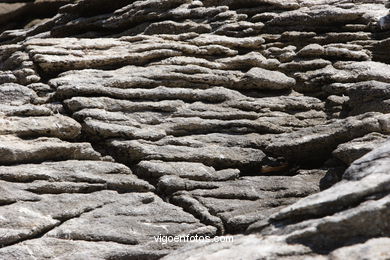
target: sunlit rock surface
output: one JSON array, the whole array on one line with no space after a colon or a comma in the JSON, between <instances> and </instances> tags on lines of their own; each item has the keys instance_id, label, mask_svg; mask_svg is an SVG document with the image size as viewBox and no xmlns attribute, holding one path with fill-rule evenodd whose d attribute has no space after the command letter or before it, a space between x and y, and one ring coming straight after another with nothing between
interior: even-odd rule
<instances>
[{"instance_id":1,"label":"sunlit rock surface","mask_svg":"<svg viewBox=\"0 0 390 260\"><path fill-rule=\"evenodd\" d=\"M143 0L16 1L9 0L0 2L0 212L0 259L222 259L389 259L390 213L390 51L389 2L384 0L323 0L319 1L299 0ZM159 236L233 236L234 242L208 243L162 243L155 238Z\"/></svg>"}]
</instances>

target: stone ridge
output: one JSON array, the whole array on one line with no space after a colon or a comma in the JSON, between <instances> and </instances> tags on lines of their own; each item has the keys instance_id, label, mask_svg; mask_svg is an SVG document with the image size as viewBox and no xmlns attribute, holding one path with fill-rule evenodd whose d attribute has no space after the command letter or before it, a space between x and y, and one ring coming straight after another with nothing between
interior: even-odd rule
<instances>
[{"instance_id":1,"label":"stone ridge","mask_svg":"<svg viewBox=\"0 0 390 260\"><path fill-rule=\"evenodd\" d=\"M389 259L390 213L390 102L390 26L389 1L381 0L287 0L117 0L38 0L32 1L9 0L0 2L0 192L0 259L323 259ZM233 235L233 243L160 243L153 237L159 235L218 236Z\"/></svg>"}]
</instances>

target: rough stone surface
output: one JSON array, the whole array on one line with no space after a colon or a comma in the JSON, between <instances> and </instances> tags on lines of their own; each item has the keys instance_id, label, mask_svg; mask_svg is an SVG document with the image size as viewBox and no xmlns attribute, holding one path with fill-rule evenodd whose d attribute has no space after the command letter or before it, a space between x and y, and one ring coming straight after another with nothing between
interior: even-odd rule
<instances>
[{"instance_id":1,"label":"rough stone surface","mask_svg":"<svg viewBox=\"0 0 390 260\"><path fill-rule=\"evenodd\" d=\"M351 246L343 248L333 251L330 255L330 259L343 259L347 258L362 259L366 258L371 259L387 259L390 257L390 253L388 249L389 247L389 238L374 238L376 239L371 239L364 243Z\"/></svg>"},{"instance_id":2,"label":"rough stone surface","mask_svg":"<svg viewBox=\"0 0 390 260\"><path fill-rule=\"evenodd\" d=\"M144 0L78 0L5 0L0 6L0 259L161 259L356 259L387 259L390 221L389 158L390 114L390 37L389 2L384 0ZM215 243L166 242L155 240L158 235L183 236L231 236L235 241Z\"/></svg>"},{"instance_id":3,"label":"rough stone surface","mask_svg":"<svg viewBox=\"0 0 390 260\"><path fill-rule=\"evenodd\" d=\"M389 178L388 174L389 162L389 140L381 146L355 161L346 171L342 181L326 190L306 197L274 214L265 221L256 224L258 229L249 228L250 233L254 230L261 230L261 235L241 237L236 235L234 243L230 245L226 252L226 245L214 244L194 246L173 253L164 259L184 259L188 257L195 259L203 258L210 259L219 255L228 257L234 253L246 254L252 252L247 259L258 259L258 254L265 258L286 257L296 259L305 259L313 257L320 259L341 259L345 257L353 259L388 259L388 236L390 231L387 219L389 207ZM324 257L325 252L330 257ZM376 238L381 235L384 238Z\"/></svg>"},{"instance_id":4,"label":"rough stone surface","mask_svg":"<svg viewBox=\"0 0 390 260\"><path fill-rule=\"evenodd\" d=\"M355 139L347 143L341 144L337 147L337 149L332 152L333 156L340 160L349 165L354 161L358 159L367 153L373 150L382 144L388 137L381 134L375 133L371 133L363 137Z\"/></svg>"}]
</instances>

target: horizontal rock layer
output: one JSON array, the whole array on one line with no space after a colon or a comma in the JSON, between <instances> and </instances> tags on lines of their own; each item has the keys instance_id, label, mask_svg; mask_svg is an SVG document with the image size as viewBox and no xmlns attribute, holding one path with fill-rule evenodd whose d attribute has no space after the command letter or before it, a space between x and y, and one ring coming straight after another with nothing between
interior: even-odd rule
<instances>
[{"instance_id":1,"label":"horizontal rock layer","mask_svg":"<svg viewBox=\"0 0 390 260\"><path fill-rule=\"evenodd\" d=\"M381 0L359 1L253 0L147 0L9 1L0 4L0 191L0 259L74 258L89 259L212 259L284 259L360 259L364 250L366 259L386 259L389 233L389 185L388 170L390 123L389 91L390 75L388 2ZM189 243L160 243L154 237L159 235L206 236L234 235L234 242L200 245Z\"/></svg>"}]
</instances>

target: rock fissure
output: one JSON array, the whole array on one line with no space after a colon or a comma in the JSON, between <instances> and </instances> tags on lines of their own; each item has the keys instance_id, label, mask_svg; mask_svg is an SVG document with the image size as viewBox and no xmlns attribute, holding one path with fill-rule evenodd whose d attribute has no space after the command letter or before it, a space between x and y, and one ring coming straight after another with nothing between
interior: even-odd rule
<instances>
[{"instance_id":1,"label":"rock fissure","mask_svg":"<svg viewBox=\"0 0 390 260\"><path fill-rule=\"evenodd\" d=\"M41 259L50 258L79 259L234 259L361 259L364 251L367 259L389 259L389 156L390 114L389 2L384 0L311 1L307 0L148 0L142 1L74 0L8 0L0 4L0 194L0 244L8 245L0 249L0 259ZM221 236L233 234L234 242L202 245L156 241L155 236Z\"/></svg>"}]
</instances>

